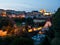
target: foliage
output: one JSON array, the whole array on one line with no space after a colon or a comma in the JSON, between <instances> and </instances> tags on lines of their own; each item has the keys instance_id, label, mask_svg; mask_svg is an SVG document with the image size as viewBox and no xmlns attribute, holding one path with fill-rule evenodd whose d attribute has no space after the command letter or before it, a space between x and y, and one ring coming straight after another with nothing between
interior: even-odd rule
<instances>
[{"instance_id":1,"label":"foliage","mask_svg":"<svg viewBox=\"0 0 60 45\"><path fill-rule=\"evenodd\" d=\"M35 24L33 23L33 19L29 17L29 18L26 19L26 24L31 25Z\"/></svg>"},{"instance_id":2,"label":"foliage","mask_svg":"<svg viewBox=\"0 0 60 45\"><path fill-rule=\"evenodd\" d=\"M10 36L5 36L7 37L2 37L4 38L0 37L0 45L10 45L15 38L14 36L8 37Z\"/></svg>"},{"instance_id":3,"label":"foliage","mask_svg":"<svg viewBox=\"0 0 60 45\"><path fill-rule=\"evenodd\" d=\"M60 8L58 8L57 12L54 14L53 19L53 28L55 32L55 37L52 41L51 45L60 45Z\"/></svg>"},{"instance_id":4,"label":"foliage","mask_svg":"<svg viewBox=\"0 0 60 45\"><path fill-rule=\"evenodd\" d=\"M60 30L60 8L58 8L57 12L54 14L53 19L53 26L54 30Z\"/></svg>"},{"instance_id":5,"label":"foliage","mask_svg":"<svg viewBox=\"0 0 60 45\"><path fill-rule=\"evenodd\" d=\"M50 41L48 36L44 37L46 38L38 45L50 45Z\"/></svg>"},{"instance_id":6,"label":"foliage","mask_svg":"<svg viewBox=\"0 0 60 45\"><path fill-rule=\"evenodd\" d=\"M14 23L12 20L7 17L2 17L0 20L0 28L4 27L3 26L7 27L8 26L13 27Z\"/></svg>"},{"instance_id":7,"label":"foliage","mask_svg":"<svg viewBox=\"0 0 60 45\"><path fill-rule=\"evenodd\" d=\"M11 45L33 45L33 40L32 39L20 37L21 38L16 38L12 43Z\"/></svg>"}]
</instances>

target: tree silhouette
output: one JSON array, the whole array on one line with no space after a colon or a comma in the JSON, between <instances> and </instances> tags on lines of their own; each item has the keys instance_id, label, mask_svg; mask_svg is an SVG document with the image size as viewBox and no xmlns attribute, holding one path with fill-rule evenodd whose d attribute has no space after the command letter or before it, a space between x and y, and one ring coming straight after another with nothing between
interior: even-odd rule
<instances>
[{"instance_id":1,"label":"tree silhouette","mask_svg":"<svg viewBox=\"0 0 60 45\"><path fill-rule=\"evenodd\" d=\"M53 28L55 32L55 37L52 41L52 44L50 45L60 45L60 9L59 7L57 11L54 15L53 18Z\"/></svg>"}]
</instances>

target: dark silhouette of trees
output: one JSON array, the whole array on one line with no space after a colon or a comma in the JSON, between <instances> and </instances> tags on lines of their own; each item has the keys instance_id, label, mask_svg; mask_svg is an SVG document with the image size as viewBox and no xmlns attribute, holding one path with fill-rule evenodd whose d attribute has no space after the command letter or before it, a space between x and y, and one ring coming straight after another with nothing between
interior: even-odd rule
<instances>
[{"instance_id":1,"label":"dark silhouette of trees","mask_svg":"<svg viewBox=\"0 0 60 45\"><path fill-rule=\"evenodd\" d=\"M11 28L14 24L14 23L10 18L6 17L2 17L0 20L0 25L3 26L11 26Z\"/></svg>"},{"instance_id":2,"label":"dark silhouette of trees","mask_svg":"<svg viewBox=\"0 0 60 45\"><path fill-rule=\"evenodd\" d=\"M0 20L0 29L4 31L8 31L6 32L9 33L14 29L14 26L15 22L11 19L7 17L2 17Z\"/></svg>"},{"instance_id":3,"label":"dark silhouette of trees","mask_svg":"<svg viewBox=\"0 0 60 45\"><path fill-rule=\"evenodd\" d=\"M12 45L34 45L33 42L33 40L29 38L25 38L21 37L20 38L16 38L11 44Z\"/></svg>"},{"instance_id":4,"label":"dark silhouette of trees","mask_svg":"<svg viewBox=\"0 0 60 45\"><path fill-rule=\"evenodd\" d=\"M55 32L55 37L52 41L51 45L60 45L60 8L58 8L57 12L54 14L53 19L53 28Z\"/></svg>"},{"instance_id":5,"label":"dark silhouette of trees","mask_svg":"<svg viewBox=\"0 0 60 45\"><path fill-rule=\"evenodd\" d=\"M33 19L29 17L29 18L26 19L26 24L28 25L32 25L33 26L34 25L33 20Z\"/></svg>"}]
</instances>

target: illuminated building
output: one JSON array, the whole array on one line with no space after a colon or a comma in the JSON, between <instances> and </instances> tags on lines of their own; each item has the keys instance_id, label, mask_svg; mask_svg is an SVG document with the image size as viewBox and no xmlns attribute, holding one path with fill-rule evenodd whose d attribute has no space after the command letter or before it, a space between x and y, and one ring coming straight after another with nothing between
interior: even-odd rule
<instances>
[{"instance_id":1,"label":"illuminated building","mask_svg":"<svg viewBox=\"0 0 60 45\"><path fill-rule=\"evenodd\" d=\"M40 10L40 13L45 16L51 16L53 14L49 12L48 13L45 9L41 9L43 10Z\"/></svg>"},{"instance_id":2,"label":"illuminated building","mask_svg":"<svg viewBox=\"0 0 60 45\"><path fill-rule=\"evenodd\" d=\"M45 16L51 16L53 14L49 12L47 12L42 14Z\"/></svg>"},{"instance_id":3,"label":"illuminated building","mask_svg":"<svg viewBox=\"0 0 60 45\"><path fill-rule=\"evenodd\" d=\"M6 16L6 11L4 9L1 13L1 16L6 17L7 15Z\"/></svg>"},{"instance_id":4,"label":"illuminated building","mask_svg":"<svg viewBox=\"0 0 60 45\"><path fill-rule=\"evenodd\" d=\"M0 36L2 36L2 37L7 35L7 31L4 31L0 30Z\"/></svg>"},{"instance_id":5,"label":"illuminated building","mask_svg":"<svg viewBox=\"0 0 60 45\"><path fill-rule=\"evenodd\" d=\"M46 11L47 10L44 9L40 10L40 13L45 13Z\"/></svg>"}]
</instances>

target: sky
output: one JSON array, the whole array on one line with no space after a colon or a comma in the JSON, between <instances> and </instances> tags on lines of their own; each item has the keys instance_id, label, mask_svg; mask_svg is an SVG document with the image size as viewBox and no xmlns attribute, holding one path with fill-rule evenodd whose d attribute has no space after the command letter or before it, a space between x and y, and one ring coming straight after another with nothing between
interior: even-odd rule
<instances>
[{"instance_id":1,"label":"sky","mask_svg":"<svg viewBox=\"0 0 60 45\"><path fill-rule=\"evenodd\" d=\"M0 0L0 9L6 9L4 10L9 9L20 11L31 11L35 10L40 11L38 10L44 9L50 12L56 11L60 6L60 0Z\"/></svg>"}]
</instances>

